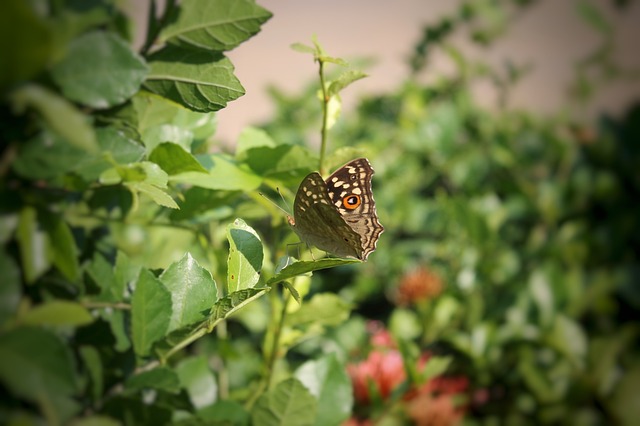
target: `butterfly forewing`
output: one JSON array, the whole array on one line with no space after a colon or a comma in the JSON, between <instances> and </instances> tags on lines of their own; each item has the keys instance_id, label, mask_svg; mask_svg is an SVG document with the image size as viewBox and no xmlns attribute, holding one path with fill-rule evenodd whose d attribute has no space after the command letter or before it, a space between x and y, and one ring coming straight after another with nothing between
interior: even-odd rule
<instances>
[{"instance_id":1,"label":"butterfly forewing","mask_svg":"<svg viewBox=\"0 0 640 426\"><path fill-rule=\"evenodd\" d=\"M369 254L375 250L377 241L383 229L377 217L371 189L371 180L374 172L366 158L359 158L348 163L336 171L325 182L318 173L312 173L305 178L298 189L294 206L294 229L304 242L339 256L346 256L366 260Z\"/></svg>"},{"instance_id":2,"label":"butterfly forewing","mask_svg":"<svg viewBox=\"0 0 640 426\"><path fill-rule=\"evenodd\" d=\"M366 259L369 254L375 250L377 241L384 229L377 217L372 191L372 178L374 171L366 158L358 158L346 164L334 172L326 181L329 196L345 220L362 238L363 258ZM360 198L357 208L347 208L345 202L354 195Z\"/></svg>"}]
</instances>

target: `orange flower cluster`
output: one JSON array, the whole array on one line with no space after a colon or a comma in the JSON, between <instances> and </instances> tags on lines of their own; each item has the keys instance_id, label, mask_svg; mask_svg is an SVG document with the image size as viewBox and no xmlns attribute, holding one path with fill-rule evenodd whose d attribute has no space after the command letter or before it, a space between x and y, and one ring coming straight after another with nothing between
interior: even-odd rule
<instances>
[{"instance_id":1,"label":"orange flower cluster","mask_svg":"<svg viewBox=\"0 0 640 426\"><path fill-rule=\"evenodd\" d=\"M369 391L374 388L377 396L384 401L388 400L393 391L407 379L401 354L396 348L388 331L377 325L368 328L373 331L371 338L371 344L373 348L365 360L348 366L348 372L352 380L356 404L366 406L372 403L372 396ZM463 377L436 377L416 388L411 389L402 396L402 402L406 415L418 426L451 426L459 423L464 414L464 407L457 407L453 396L465 393L469 385L467 378ZM362 426L372 424L370 419L361 419L351 418L342 426ZM422 370L431 356L426 352L420 359L418 368Z\"/></svg>"},{"instance_id":2,"label":"orange flower cluster","mask_svg":"<svg viewBox=\"0 0 640 426\"><path fill-rule=\"evenodd\" d=\"M396 303L400 306L405 306L436 297L442 292L443 286L441 278L429 269L424 267L420 267L408 273L403 276L396 290L395 299Z\"/></svg>"}]
</instances>

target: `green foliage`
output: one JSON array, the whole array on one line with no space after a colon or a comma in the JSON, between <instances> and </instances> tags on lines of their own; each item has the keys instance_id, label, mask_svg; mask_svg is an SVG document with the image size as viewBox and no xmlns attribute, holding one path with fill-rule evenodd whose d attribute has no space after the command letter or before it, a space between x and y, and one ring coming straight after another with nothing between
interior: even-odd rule
<instances>
[{"instance_id":1,"label":"green foliage","mask_svg":"<svg viewBox=\"0 0 640 426\"><path fill-rule=\"evenodd\" d=\"M506 31L511 3L523 8L529 1L464 3L456 13L426 27L410 61L417 76L434 50L441 49L454 62L456 72L426 85L411 77L393 93L363 99L348 120L339 121L341 92L366 74L327 54L317 41L294 49L313 56L320 69L320 82L298 97L272 92L279 111L261 128L246 128L231 153L215 142L216 111L245 93L225 53L257 33L271 14L250 0L169 0L161 12L151 3L147 38L138 53L131 48L127 20L112 1L58 2L51 9L34 7L40 3L9 0L0 5L0 41L16 43L0 50L0 89L3 93L0 175L0 266L3 276L0 296L0 417L5 423L124 424L338 425L353 417L389 424L417 421L420 414L452 421L463 415L472 423L557 424L572 418L578 424L633 423L640 365L636 313L640 306L637 254L640 250L637 166L640 108L633 105L625 116L590 124L571 116L541 117L507 108L509 89L526 74L527 67L494 68L468 59L454 46L455 35L465 31L480 46L496 40ZM332 258L297 247L283 214L265 197L292 199L300 180L313 169L327 170L364 154L375 167L374 192L384 232L369 262ZM630 76L610 56L615 29L591 2L580 2L577 10L602 38L602 47L576 68L582 95L595 92L604 82ZM491 112L474 104L471 87L486 79L499 91L501 109ZM322 122L320 153L307 148L306 136ZM615 71L599 79L589 77L592 69ZM425 412L427 405L450 411Z\"/></svg>"}]
</instances>

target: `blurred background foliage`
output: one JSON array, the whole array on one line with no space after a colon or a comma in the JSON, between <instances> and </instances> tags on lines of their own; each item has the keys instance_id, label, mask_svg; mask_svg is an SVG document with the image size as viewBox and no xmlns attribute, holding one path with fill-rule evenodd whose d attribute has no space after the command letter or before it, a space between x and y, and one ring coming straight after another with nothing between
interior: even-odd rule
<instances>
[{"instance_id":1,"label":"blurred background foliage","mask_svg":"<svg viewBox=\"0 0 640 426\"><path fill-rule=\"evenodd\" d=\"M496 68L464 55L452 37L462 34L481 47L508 35L508 18L530 6L532 1L461 2L458 12L426 27L407 59L412 71L393 93L362 98L330 131L329 162L331 170L356 156L369 157L376 172L373 182L378 214L385 229L370 260L291 279L286 290L274 284L270 295L252 301L212 333L200 338L167 365L146 371L147 363L180 338L167 332L143 352L130 329L130 300L156 277L169 287L182 283L165 272L196 260L198 276L214 280L220 298L230 275L228 224L240 217L258 232L264 253L259 287L279 270L278 261L297 240L278 211L257 190L278 201L277 187L290 202L303 175L317 168L317 142L322 113L315 82L295 96L270 89L277 109L272 120L244 131L231 153L215 140L216 111L225 103L201 103L197 96L154 79L163 72L179 74L180 42L154 54L146 42L141 57L120 52L120 42L76 40L75 49L101 42L114 48L115 61L131 70L129 92L102 99L69 77L80 64L55 62L50 71L40 62L12 57L30 66L14 73L44 86L9 88L2 109L12 120L3 120L2 202L2 333L0 337L0 417L9 424L42 421L109 424L457 424L633 424L640 413L640 356L638 344L639 278L640 104L630 105L622 116L585 117L581 110L607 83L637 79L637 72L615 63L614 29L593 2L579 1L577 11L603 40L599 48L577 65L564 113L547 117L509 108L509 89L526 77L531 65L508 64ZM56 24L69 29L69 40L96 25L127 40L126 19L107 2L91 10L68 4L73 13L57 12ZM39 345L52 350L41 358L26 356L36 366L23 382L11 372L19 354L36 352ZM496 109L481 108L474 99L474 84L487 81L494 85L499 101ZM444 52L455 66L451 74L429 76L429 60L434 51ZM269 417L286 395L295 395L297 412L283 414L280 422ZM48 89L82 108L50 112ZM92 119L79 127L92 143L67 130L77 111ZM257 8L254 34L269 14ZM36 117L22 113L16 105L36 106ZM221 70L233 70L217 53L212 56ZM151 36L172 37L171 26ZM95 144L110 155L95 156ZM238 83L225 71L223 82ZM613 3L624 13L627 1ZM197 36L181 43L203 43ZM302 308L288 293L302 298ZM33 390L42 386L46 399Z\"/></svg>"}]
</instances>

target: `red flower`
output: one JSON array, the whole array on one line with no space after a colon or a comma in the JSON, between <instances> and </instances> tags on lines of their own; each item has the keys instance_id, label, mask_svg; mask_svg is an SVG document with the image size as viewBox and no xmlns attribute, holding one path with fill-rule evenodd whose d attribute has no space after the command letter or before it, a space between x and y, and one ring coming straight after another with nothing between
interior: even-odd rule
<instances>
[{"instance_id":1,"label":"red flower","mask_svg":"<svg viewBox=\"0 0 640 426\"><path fill-rule=\"evenodd\" d=\"M404 275L401 279L396 291L395 298L396 303L401 306L411 305L423 300L434 298L439 295L442 291L443 286L441 278L431 270L423 267L421 267Z\"/></svg>"},{"instance_id":2,"label":"red flower","mask_svg":"<svg viewBox=\"0 0 640 426\"><path fill-rule=\"evenodd\" d=\"M441 394L443 395L433 395L429 393L420 393L418 396L407 402L407 413L417 426L452 426L458 424L463 415L463 411L455 406L451 395Z\"/></svg>"},{"instance_id":3,"label":"red flower","mask_svg":"<svg viewBox=\"0 0 640 426\"><path fill-rule=\"evenodd\" d=\"M347 369L353 383L354 395L357 402L364 404L370 403L371 397L369 393L370 383L375 386L379 395L384 399L388 398L392 391L406 378L401 355L398 351L394 350L383 352L379 350L374 350L369 355L367 359L357 364L348 365Z\"/></svg>"}]
</instances>

